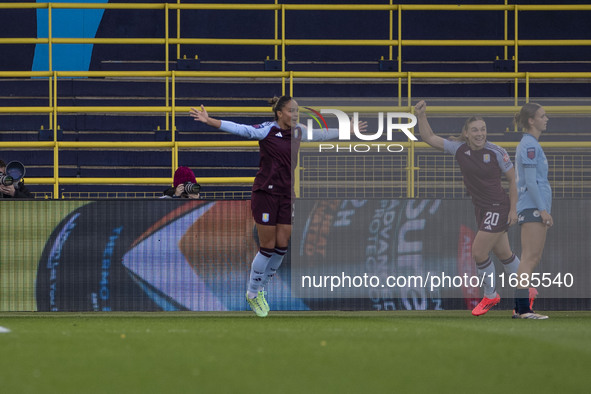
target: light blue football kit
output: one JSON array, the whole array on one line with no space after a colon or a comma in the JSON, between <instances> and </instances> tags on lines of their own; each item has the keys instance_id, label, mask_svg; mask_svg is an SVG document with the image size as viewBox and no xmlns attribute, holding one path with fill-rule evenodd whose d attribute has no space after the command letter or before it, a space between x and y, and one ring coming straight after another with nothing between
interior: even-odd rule
<instances>
[{"instance_id":1,"label":"light blue football kit","mask_svg":"<svg viewBox=\"0 0 591 394\"><path fill-rule=\"evenodd\" d=\"M550 184L548 180L548 162L545 154L537 139L530 134L525 133L517 147L515 163L517 171L517 180L518 196L517 209L518 213L528 209L536 209L540 211L545 210L550 214L552 201L552 192Z\"/></svg>"}]
</instances>

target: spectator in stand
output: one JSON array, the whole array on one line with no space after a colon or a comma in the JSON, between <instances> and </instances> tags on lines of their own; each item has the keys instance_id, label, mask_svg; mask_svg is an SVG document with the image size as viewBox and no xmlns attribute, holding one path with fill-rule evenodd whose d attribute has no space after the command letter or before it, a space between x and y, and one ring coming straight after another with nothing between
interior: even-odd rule
<instances>
[{"instance_id":1,"label":"spectator in stand","mask_svg":"<svg viewBox=\"0 0 591 394\"><path fill-rule=\"evenodd\" d=\"M197 183L196 178L192 170L185 166L181 166L175 171L174 178L173 187L167 189L163 191L163 196L160 198L181 198L200 199L200 185Z\"/></svg>"},{"instance_id":2,"label":"spectator in stand","mask_svg":"<svg viewBox=\"0 0 591 394\"><path fill-rule=\"evenodd\" d=\"M4 182L0 182L0 198L35 198L32 194L24 184L24 180L20 179L16 183L9 181L13 178L11 176L10 179L7 183L6 181L7 177ZM0 177L7 176L6 171L7 164L2 160L0 160Z\"/></svg>"}]
</instances>

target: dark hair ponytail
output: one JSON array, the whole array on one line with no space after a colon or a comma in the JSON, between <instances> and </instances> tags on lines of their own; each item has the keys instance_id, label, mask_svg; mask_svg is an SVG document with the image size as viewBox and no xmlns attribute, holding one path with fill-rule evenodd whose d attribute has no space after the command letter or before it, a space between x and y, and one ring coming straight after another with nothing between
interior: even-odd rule
<instances>
[{"instance_id":1,"label":"dark hair ponytail","mask_svg":"<svg viewBox=\"0 0 591 394\"><path fill-rule=\"evenodd\" d=\"M286 95L279 97L274 96L273 98L269 100L269 104L273 107L272 108L274 115L275 120L278 120L278 117L277 113L282 110L287 103L292 100L292 96L284 96Z\"/></svg>"},{"instance_id":2,"label":"dark hair ponytail","mask_svg":"<svg viewBox=\"0 0 591 394\"><path fill-rule=\"evenodd\" d=\"M536 113L542 106L536 103L525 103L522 107L519 113L515 115L514 120L515 125L529 131L530 126L528 121L530 118L534 118Z\"/></svg>"}]
</instances>

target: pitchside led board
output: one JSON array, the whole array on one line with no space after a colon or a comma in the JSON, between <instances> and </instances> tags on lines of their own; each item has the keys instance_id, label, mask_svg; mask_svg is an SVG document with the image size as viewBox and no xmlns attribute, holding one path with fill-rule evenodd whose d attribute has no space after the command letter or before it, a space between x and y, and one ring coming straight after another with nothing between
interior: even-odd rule
<instances>
[{"instance_id":1,"label":"pitchside led board","mask_svg":"<svg viewBox=\"0 0 591 394\"><path fill-rule=\"evenodd\" d=\"M248 201L160 200L37 201L4 200L0 203L2 236L0 255L0 311L212 311L245 310L244 293L250 263L258 247ZM470 256L470 246L476 230L471 200L395 199L356 200L300 200L295 201L295 218L290 254L268 288L269 304L276 310L343 309L467 309L481 297L480 281ZM549 231L543 259L537 271L541 301L553 302L548 306L559 309L586 308L590 297L591 249L589 226L591 202L582 200L556 200L552 210L557 224ZM510 299L515 282L497 266L497 286L502 297ZM515 252L520 253L519 230L515 225L508 233Z\"/></svg>"}]
</instances>

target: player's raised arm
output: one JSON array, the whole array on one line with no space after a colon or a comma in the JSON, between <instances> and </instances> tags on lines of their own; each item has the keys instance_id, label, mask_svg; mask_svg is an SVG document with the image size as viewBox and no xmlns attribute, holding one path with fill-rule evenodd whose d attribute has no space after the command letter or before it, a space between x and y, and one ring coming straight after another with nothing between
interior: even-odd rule
<instances>
[{"instance_id":1,"label":"player's raised arm","mask_svg":"<svg viewBox=\"0 0 591 394\"><path fill-rule=\"evenodd\" d=\"M416 104L415 109L415 115L417 118L419 131L421 139L432 147L440 150L444 150L444 139L434 134L434 133L427 119L426 112L426 108L427 106L425 101L421 100Z\"/></svg>"}]
</instances>

